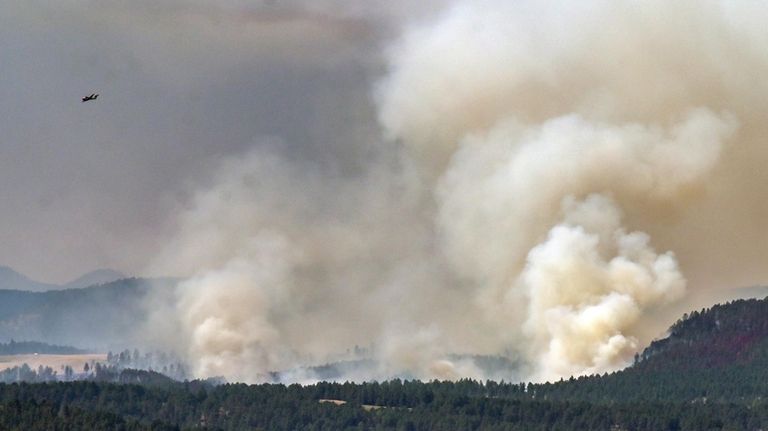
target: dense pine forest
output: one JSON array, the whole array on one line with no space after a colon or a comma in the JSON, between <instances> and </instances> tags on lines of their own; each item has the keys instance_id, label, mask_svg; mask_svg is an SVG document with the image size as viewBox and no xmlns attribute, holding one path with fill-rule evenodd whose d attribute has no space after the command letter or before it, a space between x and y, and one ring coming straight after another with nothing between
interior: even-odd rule
<instances>
[{"instance_id":1,"label":"dense pine forest","mask_svg":"<svg viewBox=\"0 0 768 431\"><path fill-rule=\"evenodd\" d=\"M308 386L271 384L256 385L234 384L217 385L209 382L176 382L157 373L126 370L113 374L105 370L97 380L76 382L20 383L0 385L0 428L23 430L73 429L134 430L154 429L267 430L685 430L758 430L768 428L768 300L741 300L686 315L671 328L669 337L652 343L628 369L619 372L542 384L529 384L464 380L452 382L393 381L377 383L320 383Z\"/></svg>"}]
</instances>

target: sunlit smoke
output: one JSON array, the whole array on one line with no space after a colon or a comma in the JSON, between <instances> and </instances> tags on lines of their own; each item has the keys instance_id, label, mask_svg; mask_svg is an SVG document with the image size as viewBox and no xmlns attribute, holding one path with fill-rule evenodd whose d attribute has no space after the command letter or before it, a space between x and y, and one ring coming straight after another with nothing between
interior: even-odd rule
<instances>
[{"instance_id":1,"label":"sunlit smoke","mask_svg":"<svg viewBox=\"0 0 768 431\"><path fill-rule=\"evenodd\" d=\"M564 221L551 229L545 242L535 247L529 252L526 266L521 275L519 282L529 298L528 317L524 327L532 339L532 351L536 356L540 375L536 378L551 379L574 374L599 372L616 368L626 363L641 346L632 331L646 308L681 298L686 285L674 256L669 253L659 255L649 245L649 236L640 232L627 233L620 227L618 210L611 201L597 194L580 203L567 200Z\"/></svg>"}]
</instances>

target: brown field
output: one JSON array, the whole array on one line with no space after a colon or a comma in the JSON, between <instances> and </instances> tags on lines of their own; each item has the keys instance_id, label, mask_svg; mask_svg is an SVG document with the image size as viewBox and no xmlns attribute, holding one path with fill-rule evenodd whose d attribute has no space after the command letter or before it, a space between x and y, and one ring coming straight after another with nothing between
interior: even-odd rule
<instances>
[{"instance_id":1,"label":"brown field","mask_svg":"<svg viewBox=\"0 0 768 431\"><path fill-rule=\"evenodd\" d=\"M107 354L58 355L44 354L35 355L31 354L23 355L0 355L0 370L4 370L16 366L20 366L25 363L35 370L41 365L50 367L55 371L60 372L64 366L68 365L72 367L75 372L81 372L85 363L89 363L93 361L105 363Z\"/></svg>"},{"instance_id":2,"label":"brown field","mask_svg":"<svg viewBox=\"0 0 768 431\"><path fill-rule=\"evenodd\" d=\"M336 405L343 405L347 403L347 401L334 399L319 399L318 402L321 403L328 403Z\"/></svg>"}]
</instances>

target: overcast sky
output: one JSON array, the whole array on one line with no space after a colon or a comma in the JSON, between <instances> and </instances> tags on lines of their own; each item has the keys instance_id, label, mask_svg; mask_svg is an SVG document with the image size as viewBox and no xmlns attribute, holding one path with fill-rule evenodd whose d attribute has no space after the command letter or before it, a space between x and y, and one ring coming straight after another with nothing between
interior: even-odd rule
<instances>
[{"instance_id":1,"label":"overcast sky","mask_svg":"<svg viewBox=\"0 0 768 431\"><path fill-rule=\"evenodd\" d=\"M367 159L381 150L371 95L373 83L382 72L382 50L400 29L439 10L444 2L387 2L377 5L351 0L90 1L82 0L0 0L0 244L0 265L8 265L32 277L49 282L62 282L94 268L111 267L133 274L141 273L173 228L175 211L186 204L192 191L205 184L220 159L243 154L253 147L266 147L295 163L354 177ZM81 103L79 98L92 92L101 93L97 102Z\"/></svg>"}]
</instances>

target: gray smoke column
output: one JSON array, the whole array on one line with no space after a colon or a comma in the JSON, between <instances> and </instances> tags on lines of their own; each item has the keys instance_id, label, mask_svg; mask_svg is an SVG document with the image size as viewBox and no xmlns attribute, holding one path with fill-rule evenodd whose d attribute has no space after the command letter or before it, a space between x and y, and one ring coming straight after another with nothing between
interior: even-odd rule
<instances>
[{"instance_id":1,"label":"gray smoke column","mask_svg":"<svg viewBox=\"0 0 768 431\"><path fill-rule=\"evenodd\" d=\"M153 317L148 325L162 346L172 345L188 359L197 377L220 376L250 382L269 380L268 372L326 363L353 346L373 346L382 363L359 378L385 377L408 371L420 376L460 377L444 364L430 372L433 361L461 348L461 341L470 338L471 329L461 328L471 310L464 310L458 294L441 294L443 288L452 284L441 264L430 257L428 223L417 219L423 205L407 174L383 161L376 163L365 177L352 182L321 170L297 166L282 156L258 149L242 157L224 161L210 188L199 190L178 220L178 233L158 258L153 271L189 275L168 298L152 298ZM447 331L464 335L451 342L446 335ZM300 376L288 378L309 381L312 377Z\"/></svg>"},{"instance_id":2,"label":"gray smoke column","mask_svg":"<svg viewBox=\"0 0 768 431\"><path fill-rule=\"evenodd\" d=\"M409 27L387 52L388 72L374 88L384 135L380 157L372 157L365 174L351 180L322 170L306 170L287 159L259 152L225 163L212 187L198 192L158 267L192 276L177 289L173 311L181 334L180 349L188 354L199 376L223 374L247 381L264 380L265 372L316 363L353 344L374 345L379 367L368 379L401 373L424 378L484 377L476 365L451 354L518 354L526 360L526 377L541 380L619 369L669 322L648 318L706 287L765 282L766 231L762 223L768 210L762 185L766 184L768 91L765 11L725 2L586 2L572 3L480 0L458 3L433 20Z\"/></svg>"}]
</instances>

